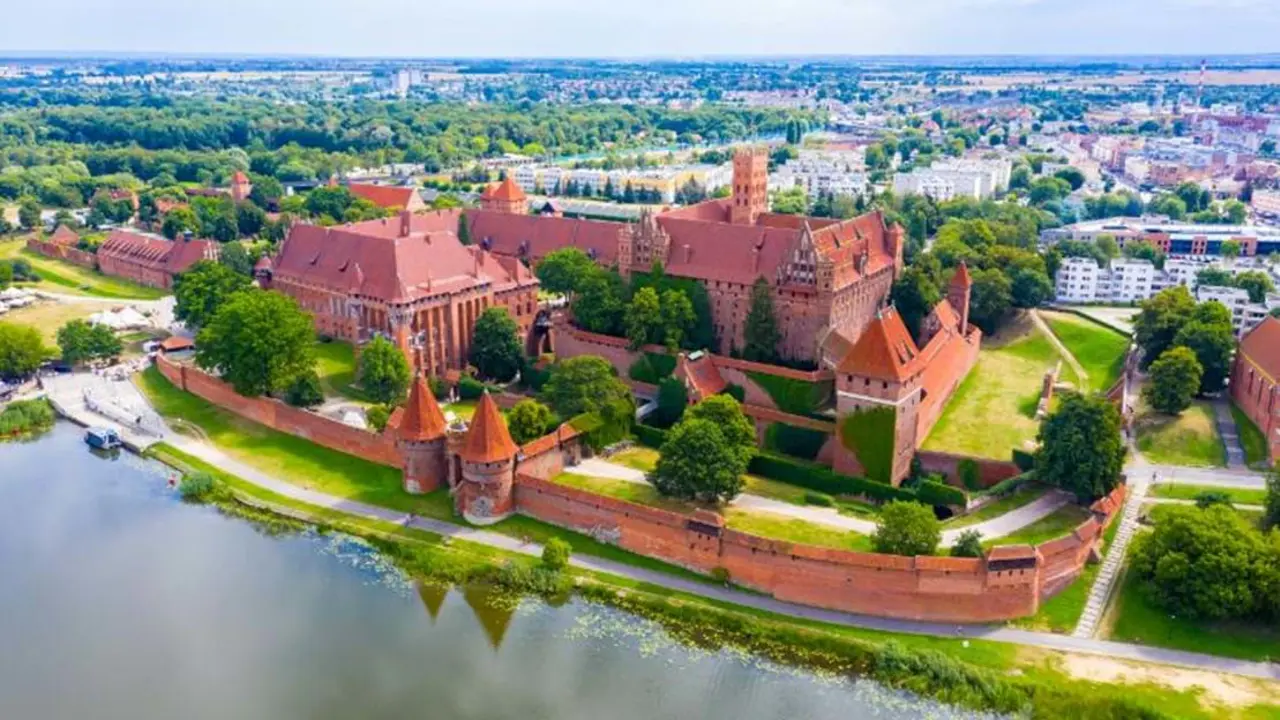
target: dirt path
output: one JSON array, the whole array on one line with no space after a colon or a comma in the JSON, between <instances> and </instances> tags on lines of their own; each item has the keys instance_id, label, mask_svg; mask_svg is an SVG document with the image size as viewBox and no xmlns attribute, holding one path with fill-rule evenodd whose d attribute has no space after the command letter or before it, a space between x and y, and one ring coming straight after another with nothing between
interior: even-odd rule
<instances>
[{"instance_id":1,"label":"dirt path","mask_svg":"<svg viewBox=\"0 0 1280 720\"><path fill-rule=\"evenodd\" d=\"M1089 376L1083 367L1069 350L1052 331L1048 325L1040 315L1038 310L1032 309L1029 314L1036 326L1052 343L1066 362L1071 366L1078 378L1078 385L1083 388L1089 388Z\"/></svg>"}]
</instances>

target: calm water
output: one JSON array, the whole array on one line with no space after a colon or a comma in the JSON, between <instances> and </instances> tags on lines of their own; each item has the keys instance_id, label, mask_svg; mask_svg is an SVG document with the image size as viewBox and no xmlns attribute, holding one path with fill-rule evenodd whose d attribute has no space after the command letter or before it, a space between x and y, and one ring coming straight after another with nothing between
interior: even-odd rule
<instances>
[{"instance_id":1,"label":"calm water","mask_svg":"<svg viewBox=\"0 0 1280 720\"><path fill-rule=\"evenodd\" d=\"M713 719L962 717L956 711L919 701L869 683L813 675L727 652L712 654L678 645L650 623L608 608L577 602L554 608L539 602L495 603L476 591L417 589L354 539L310 536L268 537L243 520L224 517L212 509L181 504L165 486L165 468L126 454L110 460L89 453L77 428L62 424L34 443L0 445L0 719L96 718L139 720L219 718L284 720L293 718L572 719L709 718Z\"/></svg>"}]
</instances>

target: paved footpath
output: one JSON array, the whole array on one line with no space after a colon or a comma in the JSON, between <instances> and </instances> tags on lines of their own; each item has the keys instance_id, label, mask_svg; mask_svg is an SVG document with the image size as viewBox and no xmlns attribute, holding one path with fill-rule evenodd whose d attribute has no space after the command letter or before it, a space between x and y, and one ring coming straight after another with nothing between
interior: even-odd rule
<instances>
[{"instance_id":1,"label":"paved footpath","mask_svg":"<svg viewBox=\"0 0 1280 720\"><path fill-rule=\"evenodd\" d=\"M1216 425L1225 447L1228 461L1228 469L1236 471L1248 471L1245 455L1240 440L1238 427L1234 417L1231 412L1229 402L1224 399L1219 399L1212 403L1215 414Z\"/></svg>"},{"instance_id":2,"label":"paved footpath","mask_svg":"<svg viewBox=\"0 0 1280 720\"><path fill-rule=\"evenodd\" d=\"M1099 655L1117 659L1175 665L1215 672L1225 672L1280 682L1280 665L1239 660L1186 652L1017 629L994 625L963 626L882 618L821 609L781 601L754 593L673 576L665 573L593 557L574 555L569 561L574 567L622 577L715 600L792 617L828 623L897 633L986 640L1039 647L1047 649ZM366 518L398 523L444 536L532 556L541 555L542 546L489 531L426 518L409 518L401 512L340 498L299 487L270 476L229 456L213 446L171 433L167 439L173 446L267 490L292 499Z\"/></svg>"},{"instance_id":3,"label":"paved footpath","mask_svg":"<svg viewBox=\"0 0 1280 720\"><path fill-rule=\"evenodd\" d=\"M770 513L864 535L872 535L877 529L877 522L840 513L834 508L794 504L744 492L729 503L731 507ZM983 539L993 539L1009 535L1046 517L1071 502L1071 495L1058 491L1051 491L1033 501L995 518L960 528L943 531L940 546L952 547L962 533L972 530L978 531ZM648 485L644 472L597 458L586 459L569 470L576 474Z\"/></svg>"}]
</instances>

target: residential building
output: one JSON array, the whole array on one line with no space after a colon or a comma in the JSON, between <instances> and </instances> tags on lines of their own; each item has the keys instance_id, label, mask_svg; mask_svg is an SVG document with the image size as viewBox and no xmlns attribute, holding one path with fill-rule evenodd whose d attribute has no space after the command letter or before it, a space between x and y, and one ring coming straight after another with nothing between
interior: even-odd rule
<instances>
[{"instance_id":1,"label":"residential building","mask_svg":"<svg viewBox=\"0 0 1280 720\"><path fill-rule=\"evenodd\" d=\"M1263 434L1269 458L1273 463L1280 462L1280 319L1268 316L1242 338L1238 349L1229 385L1231 396L1237 406L1247 415Z\"/></svg>"},{"instance_id":2,"label":"residential building","mask_svg":"<svg viewBox=\"0 0 1280 720\"><path fill-rule=\"evenodd\" d=\"M944 202L962 196L972 197L977 200L976 188L971 185L967 194L959 191L954 180L940 175L917 169L910 173L899 173L894 178L894 192L899 195L912 194L924 195L938 202Z\"/></svg>"},{"instance_id":3,"label":"residential building","mask_svg":"<svg viewBox=\"0 0 1280 720\"><path fill-rule=\"evenodd\" d=\"M1194 292L1199 302L1216 301L1224 305L1231 312L1233 328L1238 336L1242 336L1260 324L1268 316L1270 309L1280 307L1280 296L1271 293L1262 303L1253 303L1247 291L1239 288L1214 286L1198 286Z\"/></svg>"},{"instance_id":4,"label":"residential building","mask_svg":"<svg viewBox=\"0 0 1280 720\"><path fill-rule=\"evenodd\" d=\"M1259 215L1273 218L1280 217L1280 191L1274 190L1270 190L1254 189L1251 200L1251 206L1254 212Z\"/></svg>"},{"instance_id":5,"label":"residential building","mask_svg":"<svg viewBox=\"0 0 1280 720\"><path fill-rule=\"evenodd\" d=\"M1151 244L1171 256L1219 256L1223 242L1233 241L1239 244L1243 257L1264 256L1280 251L1280 228L1256 225L1241 226L1174 222L1162 217L1118 217L1083 222L1042 231L1040 240L1042 245L1051 245L1065 239L1093 242L1100 235L1113 236L1122 248L1128 243L1137 242Z\"/></svg>"}]
</instances>

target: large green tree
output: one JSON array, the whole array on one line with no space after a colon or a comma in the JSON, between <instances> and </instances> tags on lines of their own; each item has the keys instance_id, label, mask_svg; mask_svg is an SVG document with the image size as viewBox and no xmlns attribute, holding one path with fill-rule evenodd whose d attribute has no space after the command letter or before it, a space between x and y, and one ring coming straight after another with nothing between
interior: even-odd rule
<instances>
[{"instance_id":1,"label":"large green tree","mask_svg":"<svg viewBox=\"0 0 1280 720\"><path fill-rule=\"evenodd\" d=\"M1267 294L1275 291L1275 285L1268 273L1258 270L1253 270L1240 273L1234 277L1234 286L1248 291L1251 303L1261 303L1265 302Z\"/></svg>"},{"instance_id":2,"label":"large green tree","mask_svg":"<svg viewBox=\"0 0 1280 720\"><path fill-rule=\"evenodd\" d=\"M569 295L578 292L587 278L598 269L594 261L582 249L575 247L567 247L550 252L536 265L535 272L543 289L549 292Z\"/></svg>"},{"instance_id":3,"label":"large green tree","mask_svg":"<svg viewBox=\"0 0 1280 720\"><path fill-rule=\"evenodd\" d=\"M662 341L670 353L676 353L689 333L693 329L697 319L692 303L686 293L682 289L670 288L663 291L660 298L661 303Z\"/></svg>"},{"instance_id":4,"label":"large green tree","mask_svg":"<svg viewBox=\"0 0 1280 720\"><path fill-rule=\"evenodd\" d=\"M375 402L387 405L396 405L404 400L412 380L412 371L405 355L395 344L379 334L361 349L358 361L357 377L363 391Z\"/></svg>"},{"instance_id":5,"label":"large green tree","mask_svg":"<svg viewBox=\"0 0 1280 720\"><path fill-rule=\"evenodd\" d=\"M778 360L778 348L781 338L773 300L773 291L765 278L759 276L752 285L750 303L744 326L744 346L741 352L744 358L751 361L769 363Z\"/></svg>"},{"instance_id":6,"label":"large green tree","mask_svg":"<svg viewBox=\"0 0 1280 720\"><path fill-rule=\"evenodd\" d=\"M33 197L25 197L20 200L18 216L20 225L27 230L34 230L41 227L41 206L38 200Z\"/></svg>"},{"instance_id":7,"label":"large green tree","mask_svg":"<svg viewBox=\"0 0 1280 720\"><path fill-rule=\"evenodd\" d=\"M630 389L619 379L613 366L599 356L583 355L559 361L552 366L551 373L543 389L545 397L551 406L561 417L570 418L586 412L601 411L614 402L632 403Z\"/></svg>"},{"instance_id":8,"label":"large green tree","mask_svg":"<svg viewBox=\"0 0 1280 720\"><path fill-rule=\"evenodd\" d=\"M655 424L664 427L668 427L681 419L688 404L688 392L684 382L675 377L666 377L660 383L656 410L653 415Z\"/></svg>"},{"instance_id":9,"label":"large green tree","mask_svg":"<svg viewBox=\"0 0 1280 720\"><path fill-rule=\"evenodd\" d=\"M199 236L201 229L200 221L194 210L185 206L178 206L168 211L165 215L162 224L162 232L165 237L174 241L189 231Z\"/></svg>"},{"instance_id":10,"label":"large green tree","mask_svg":"<svg viewBox=\"0 0 1280 720\"><path fill-rule=\"evenodd\" d=\"M112 330L105 325L93 325L82 319L76 319L68 322L59 329L56 337L64 362L70 365L77 365L87 362L117 357L122 351L122 343Z\"/></svg>"},{"instance_id":11,"label":"large green tree","mask_svg":"<svg viewBox=\"0 0 1280 720\"><path fill-rule=\"evenodd\" d=\"M508 413L506 419L509 430L513 440L518 444L522 445L543 436L554 429L555 418L552 412L548 407L533 399L524 399L517 403Z\"/></svg>"},{"instance_id":12,"label":"large green tree","mask_svg":"<svg viewBox=\"0 0 1280 720\"><path fill-rule=\"evenodd\" d=\"M174 282L175 308L175 317L193 329L198 329L208 322L232 295L250 289L252 285L250 277L216 261L202 260L194 264L187 271L177 275Z\"/></svg>"},{"instance_id":13,"label":"large green tree","mask_svg":"<svg viewBox=\"0 0 1280 720\"><path fill-rule=\"evenodd\" d=\"M1165 351L1149 368L1148 379L1142 391L1144 400L1156 411L1170 415L1177 415L1187 409L1201 386L1204 369L1196 357L1195 353L1187 347L1178 346Z\"/></svg>"},{"instance_id":14,"label":"large green tree","mask_svg":"<svg viewBox=\"0 0 1280 720\"><path fill-rule=\"evenodd\" d=\"M871 539L876 552L903 556L934 555L941 538L940 524L931 507L921 503L906 501L891 501L881 508L876 530Z\"/></svg>"},{"instance_id":15,"label":"large green tree","mask_svg":"<svg viewBox=\"0 0 1280 720\"><path fill-rule=\"evenodd\" d=\"M1192 351L1202 367L1203 373L1200 380L1199 391L1203 393L1219 392L1224 386L1231 371L1232 356L1237 345L1230 311L1220 303L1211 300L1197 306L1191 318L1176 334L1174 344L1188 348Z\"/></svg>"},{"instance_id":16,"label":"large green tree","mask_svg":"<svg viewBox=\"0 0 1280 720\"><path fill-rule=\"evenodd\" d=\"M242 395L257 396L286 389L301 375L314 371L315 362L314 347L315 333L311 316L300 308L294 299L278 293L259 290L249 290L234 294L203 327L198 336L196 362L205 369L217 372Z\"/></svg>"},{"instance_id":17,"label":"large green tree","mask_svg":"<svg viewBox=\"0 0 1280 720\"><path fill-rule=\"evenodd\" d=\"M1156 360L1164 351L1173 346L1177 334L1193 315L1196 308L1196 301L1186 286L1178 285L1162 291L1141 303L1141 311L1134 322L1134 338L1143 351L1143 365L1148 365Z\"/></svg>"},{"instance_id":18,"label":"large green tree","mask_svg":"<svg viewBox=\"0 0 1280 720\"><path fill-rule=\"evenodd\" d=\"M971 270L972 285L970 304L970 317L986 334L994 333L1008 314L1012 304L1012 284L1008 277L998 268Z\"/></svg>"},{"instance_id":19,"label":"large green tree","mask_svg":"<svg viewBox=\"0 0 1280 720\"><path fill-rule=\"evenodd\" d=\"M631 343L631 349L637 349L652 342L661 337L663 326L661 302L657 291L652 287L642 287L634 294L625 314L626 334Z\"/></svg>"},{"instance_id":20,"label":"large green tree","mask_svg":"<svg viewBox=\"0 0 1280 720\"><path fill-rule=\"evenodd\" d=\"M50 351L45 347L39 331L32 326L0 321L0 378L10 379L25 378L38 369Z\"/></svg>"},{"instance_id":21,"label":"large green tree","mask_svg":"<svg viewBox=\"0 0 1280 720\"><path fill-rule=\"evenodd\" d=\"M1035 470L1040 479L1075 494L1079 502L1086 503L1108 494L1119 484L1125 455L1125 448L1121 435L1121 421L1119 410L1103 396L1087 396L1069 392L1063 394L1058 408L1044 420L1038 434L1040 447L1035 456Z\"/></svg>"},{"instance_id":22,"label":"large green tree","mask_svg":"<svg viewBox=\"0 0 1280 720\"><path fill-rule=\"evenodd\" d=\"M921 324L941 299L941 293L937 284L927 271L919 267L912 265L903 270L897 281L893 284L891 295L894 305L912 336L919 340Z\"/></svg>"},{"instance_id":23,"label":"large green tree","mask_svg":"<svg viewBox=\"0 0 1280 720\"><path fill-rule=\"evenodd\" d=\"M469 362L476 367L481 376L502 382L511 380L522 367L523 351L519 336L519 326L504 307L490 307L483 311L475 323L472 344L469 355Z\"/></svg>"},{"instance_id":24,"label":"large green tree","mask_svg":"<svg viewBox=\"0 0 1280 720\"><path fill-rule=\"evenodd\" d=\"M625 309L622 284L620 279L613 273L597 269L585 278L572 303L572 312L575 323L584 330L610 335L617 334L623 329Z\"/></svg>"},{"instance_id":25,"label":"large green tree","mask_svg":"<svg viewBox=\"0 0 1280 720\"><path fill-rule=\"evenodd\" d=\"M726 439L735 446L748 462L756 453L756 440L755 427L742 411L741 404L731 396L722 394L708 397L685 411L684 419L699 419L711 421L719 428Z\"/></svg>"},{"instance_id":26,"label":"large green tree","mask_svg":"<svg viewBox=\"0 0 1280 720\"><path fill-rule=\"evenodd\" d=\"M739 448L725 436L714 422L704 419L686 418L669 432L661 450L661 454L655 469L650 475L650 481L661 494L673 497L710 502L728 502L740 493L744 482L742 476L747 468L747 460Z\"/></svg>"}]
</instances>

